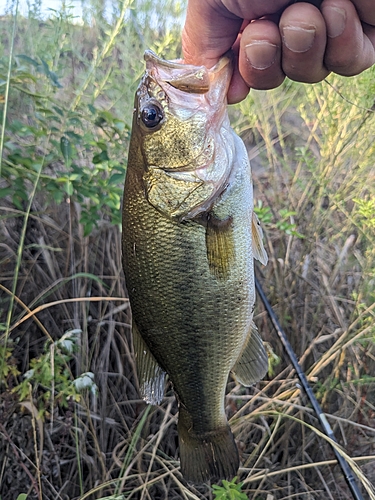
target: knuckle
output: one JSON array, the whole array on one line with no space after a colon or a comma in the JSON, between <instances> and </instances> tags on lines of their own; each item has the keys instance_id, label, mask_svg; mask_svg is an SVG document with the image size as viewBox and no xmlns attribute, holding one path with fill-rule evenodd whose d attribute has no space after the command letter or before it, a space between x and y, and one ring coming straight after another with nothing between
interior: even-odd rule
<instances>
[{"instance_id":1,"label":"knuckle","mask_svg":"<svg viewBox=\"0 0 375 500\"><path fill-rule=\"evenodd\" d=\"M305 67L299 66L298 69L295 65L291 67L284 67L284 71L287 77L295 81L303 83L317 83L321 81L328 75L329 71L321 67L317 68Z\"/></svg>"},{"instance_id":2,"label":"knuckle","mask_svg":"<svg viewBox=\"0 0 375 500\"><path fill-rule=\"evenodd\" d=\"M339 53L332 56L326 56L325 61L325 65L327 69L340 75L347 76L353 76L358 74L368 68L372 64L366 65L362 59L361 54L354 54L350 55L343 53Z\"/></svg>"},{"instance_id":3,"label":"knuckle","mask_svg":"<svg viewBox=\"0 0 375 500\"><path fill-rule=\"evenodd\" d=\"M285 75L281 74L277 75L270 78L254 79L251 83L250 87L256 90L269 90L274 89L281 85L285 79Z\"/></svg>"}]
</instances>

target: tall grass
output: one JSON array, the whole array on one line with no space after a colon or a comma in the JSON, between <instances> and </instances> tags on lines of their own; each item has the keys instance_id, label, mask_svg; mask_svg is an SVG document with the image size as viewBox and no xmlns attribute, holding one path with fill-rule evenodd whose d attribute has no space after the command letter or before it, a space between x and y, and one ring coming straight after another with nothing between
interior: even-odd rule
<instances>
[{"instance_id":1,"label":"tall grass","mask_svg":"<svg viewBox=\"0 0 375 500\"><path fill-rule=\"evenodd\" d=\"M130 331L130 312L121 268L120 207L135 87L143 70L143 50L149 47L168 58L180 56L180 18L186 3L131 1L113 3L111 10L103 10L103 3L92 0L83 4L83 19L78 25L67 3L44 20L37 2L31 5L28 17L3 16L0 25L0 96L2 104L2 166L0 184L0 498L12 500L24 492L30 499L159 498L212 499L210 485L194 488L186 484L179 471L176 424L177 409L170 386L160 407L148 407L138 397ZM231 110L232 122L245 141L253 164L257 211L263 223L270 264L257 270L342 447L371 499L375 497L367 481L375 482L374 297L375 162L373 101L375 76L373 69L353 79L330 76L327 82L310 86L287 83L273 92L252 92L248 99ZM256 320L262 335L282 361L268 378L249 390L228 381L227 412L239 446L243 466L239 474L244 494L251 499L313 498L350 499L350 495L332 453L259 303Z\"/></svg>"}]
</instances>

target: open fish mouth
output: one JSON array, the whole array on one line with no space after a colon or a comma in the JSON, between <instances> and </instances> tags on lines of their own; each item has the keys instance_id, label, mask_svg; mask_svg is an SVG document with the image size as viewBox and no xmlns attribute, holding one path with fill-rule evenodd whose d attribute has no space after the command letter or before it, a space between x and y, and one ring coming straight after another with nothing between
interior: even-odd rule
<instances>
[{"instance_id":1,"label":"open fish mouth","mask_svg":"<svg viewBox=\"0 0 375 500\"><path fill-rule=\"evenodd\" d=\"M184 64L182 60L164 60L159 57L151 50L146 50L144 55L147 71L152 67L157 67L162 71L163 70L170 76L164 81L176 89L184 92L196 94L204 94L209 91L214 75L222 71L226 66L231 65L231 55L230 53L219 60L215 66L209 70L204 66L197 66Z\"/></svg>"}]
</instances>

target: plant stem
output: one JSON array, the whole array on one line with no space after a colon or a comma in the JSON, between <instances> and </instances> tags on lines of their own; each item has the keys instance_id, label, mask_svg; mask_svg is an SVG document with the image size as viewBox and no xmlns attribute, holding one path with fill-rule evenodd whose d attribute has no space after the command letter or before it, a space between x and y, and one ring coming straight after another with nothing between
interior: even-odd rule
<instances>
[{"instance_id":1,"label":"plant stem","mask_svg":"<svg viewBox=\"0 0 375 500\"><path fill-rule=\"evenodd\" d=\"M4 102L3 114L1 134L0 139L0 177L1 179L2 162L4 145L5 131L7 114L9 94L12 63L15 37L17 24L18 10L18 0L16 0L15 9L10 47L8 66L6 85L5 89Z\"/></svg>"}]
</instances>

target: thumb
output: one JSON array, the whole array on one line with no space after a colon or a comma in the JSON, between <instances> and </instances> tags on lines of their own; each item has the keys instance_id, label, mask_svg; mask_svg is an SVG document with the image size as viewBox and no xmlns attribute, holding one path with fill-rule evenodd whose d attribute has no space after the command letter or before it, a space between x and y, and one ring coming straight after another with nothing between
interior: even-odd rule
<instances>
[{"instance_id":1,"label":"thumb","mask_svg":"<svg viewBox=\"0 0 375 500\"><path fill-rule=\"evenodd\" d=\"M228 11L224 6L205 0L189 0L186 19L182 35L182 46L184 59L187 64L204 65L209 68L216 64L222 55L232 47L237 37L242 23L242 19Z\"/></svg>"}]
</instances>

